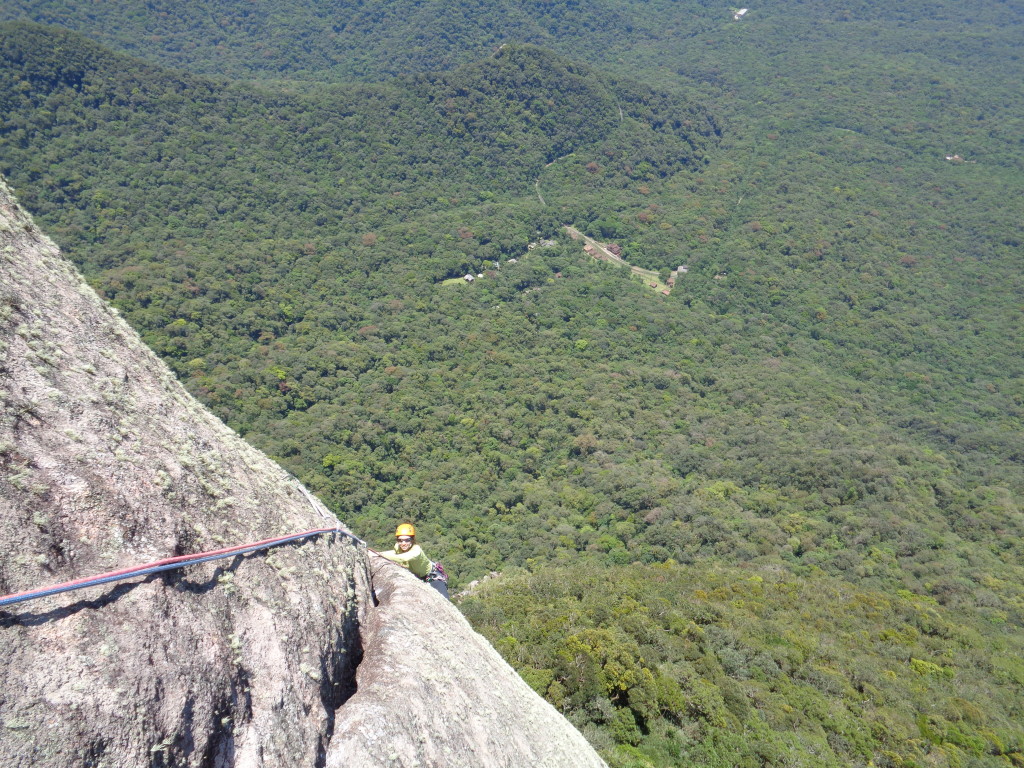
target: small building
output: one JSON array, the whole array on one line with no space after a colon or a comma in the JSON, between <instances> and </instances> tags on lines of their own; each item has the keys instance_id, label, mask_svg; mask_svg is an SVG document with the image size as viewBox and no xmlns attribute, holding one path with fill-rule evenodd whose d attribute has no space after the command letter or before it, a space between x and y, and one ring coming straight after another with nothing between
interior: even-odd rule
<instances>
[{"instance_id":1,"label":"small building","mask_svg":"<svg viewBox=\"0 0 1024 768\"><path fill-rule=\"evenodd\" d=\"M734 20L739 20L743 18L747 14L749 9L745 8L734 10L733 17Z\"/></svg>"},{"instance_id":2,"label":"small building","mask_svg":"<svg viewBox=\"0 0 1024 768\"><path fill-rule=\"evenodd\" d=\"M467 274L464 276L464 280L468 283L469 283L473 282L475 278L472 274Z\"/></svg>"},{"instance_id":3,"label":"small building","mask_svg":"<svg viewBox=\"0 0 1024 768\"><path fill-rule=\"evenodd\" d=\"M620 257L622 252L621 246L614 244L610 244L606 246L606 249L616 257Z\"/></svg>"}]
</instances>

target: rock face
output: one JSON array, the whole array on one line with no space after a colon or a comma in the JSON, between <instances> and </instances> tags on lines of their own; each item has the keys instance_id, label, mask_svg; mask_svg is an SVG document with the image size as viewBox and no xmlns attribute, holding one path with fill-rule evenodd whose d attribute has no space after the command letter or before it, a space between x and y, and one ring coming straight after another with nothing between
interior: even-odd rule
<instances>
[{"instance_id":1,"label":"rock face","mask_svg":"<svg viewBox=\"0 0 1024 768\"><path fill-rule=\"evenodd\" d=\"M5 766L322 765L337 708L353 690L353 673L361 654L360 627L370 604L369 576L362 551L342 535L157 576L11 606L0 620L0 764ZM0 196L0 593L11 593L182 554L205 551L331 525L304 496L296 482L199 406L124 322L94 294L3 189Z\"/></svg>"},{"instance_id":2,"label":"rock face","mask_svg":"<svg viewBox=\"0 0 1024 768\"><path fill-rule=\"evenodd\" d=\"M373 582L380 605L364 627L365 653L356 675L358 689L337 714L335 735L328 753L327 768L382 768L386 766L444 766L448 768L499 768L595 766L604 765L581 735L570 726L559 713L536 694L450 604L430 587L376 555L371 563Z\"/></svg>"},{"instance_id":3,"label":"rock face","mask_svg":"<svg viewBox=\"0 0 1024 768\"><path fill-rule=\"evenodd\" d=\"M604 764L568 722L528 688L453 607L416 579L374 556L344 530L257 553L0 608L0 766L599 766ZM166 558L337 525L335 520L290 477L197 404L127 325L93 293L17 205L0 178L0 594L13 593Z\"/></svg>"}]
</instances>

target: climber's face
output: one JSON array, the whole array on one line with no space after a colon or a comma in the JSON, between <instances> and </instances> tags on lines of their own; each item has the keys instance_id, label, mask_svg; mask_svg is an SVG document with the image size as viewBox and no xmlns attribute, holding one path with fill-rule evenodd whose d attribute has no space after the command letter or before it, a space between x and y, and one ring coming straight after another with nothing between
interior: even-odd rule
<instances>
[{"instance_id":1,"label":"climber's face","mask_svg":"<svg viewBox=\"0 0 1024 768\"><path fill-rule=\"evenodd\" d=\"M414 540L410 537L400 537L396 540L398 541L398 545L401 551L406 551L411 548Z\"/></svg>"}]
</instances>

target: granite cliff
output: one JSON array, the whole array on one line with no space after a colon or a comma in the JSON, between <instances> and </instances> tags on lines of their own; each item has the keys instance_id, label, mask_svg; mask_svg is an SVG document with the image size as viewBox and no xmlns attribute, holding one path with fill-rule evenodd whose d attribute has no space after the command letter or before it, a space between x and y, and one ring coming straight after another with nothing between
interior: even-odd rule
<instances>
[{"instance_id":1,"label":"granite cliff","mask_svg":"<svg viewBox=\"0 0 1024 768\"><path fill-rule=\"evenodd\" d=\"M247 555L0 608L0 765L26 766L602 766L602 761L570 724L531 690L461 616L432 590L373 554L342 527L336 532ZM8 594L165 558L337 525L333 517L292 478L201 407L123 321L87 285L20 207L0 179L0 594Z\"/></svg>"}]
</instances>

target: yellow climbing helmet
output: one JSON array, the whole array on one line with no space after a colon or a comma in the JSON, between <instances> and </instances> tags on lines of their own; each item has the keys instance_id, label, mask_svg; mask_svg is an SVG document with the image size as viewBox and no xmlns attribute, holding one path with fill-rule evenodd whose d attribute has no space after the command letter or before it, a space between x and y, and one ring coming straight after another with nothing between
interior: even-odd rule
<instances>
[{"instance_id":1,"label":"yellow climbing helmet","mask_svg":"<svg viewBox=\"0 0 1024 768\"><path fill-rule=\"evenodd\" d=\"M398 526L395 533L396 538L403 536L415 537L416 533L413 525L408 523L403 523Z\"/></svg>"}]
</instances>

